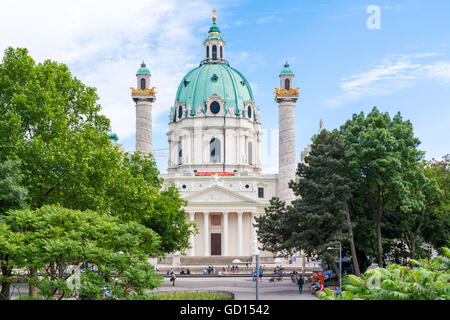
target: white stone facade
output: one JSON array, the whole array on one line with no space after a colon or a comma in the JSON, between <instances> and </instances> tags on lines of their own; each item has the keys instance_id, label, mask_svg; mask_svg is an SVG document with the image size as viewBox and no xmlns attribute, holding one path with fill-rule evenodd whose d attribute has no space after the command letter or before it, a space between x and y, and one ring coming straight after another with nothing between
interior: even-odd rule
<instances>
[{"instance_id":1,"label":"white stone facade","mask_svg":"<svg viewBox=\"0 0 450 320\"><path fill-rule=\"evenodd\" d=\"M296 165L295 154L295 105L298 95L276 95L276 101L279 105L279 174L263 174L261 168L261 144L262 136L259 111L255 105L250 87L248 91L251 98L242 99L235 86L246 89L247 82L240 73L227 69L231 72L204 76L204 81L198 84L200 94L205 91L205 86L211 90L194 106L177 93L177 97L169 115L169 129L167 134L169 143L168 158L168 172L160 175L164 180L163 189L175 184L188 204L185 208L187 221L196 222L199 233L190 237L191 249L183 254L194 257L210 257L219 256L246 259L254 254L253 244L256 237L256 231L253 225L256 217L262 216L271 198L276 197L289 203L295 198L288 186L289 180L295 180ZM133 95L136 105L136 150L148 153L152 151L151 120L151 107L154 97ZM214 18L208 39L204 41L205 51L205 58L200 65L228 65L224 51L225 43L221 37ZM217 81L223 81L223 77L234 80L230 90L220 95L214 89ZM294 74L280 75L281 89L291 89ZM180 84L179 92L188 86L193 86L195 82L185 78ZM138 89L143 78L150 84L150 75L138 76ZM233 107L228 99L234 94ZM232 78L231 71L240 79ZM271 256L262 251L261 256Z\"/></svg>"}]
</instances>

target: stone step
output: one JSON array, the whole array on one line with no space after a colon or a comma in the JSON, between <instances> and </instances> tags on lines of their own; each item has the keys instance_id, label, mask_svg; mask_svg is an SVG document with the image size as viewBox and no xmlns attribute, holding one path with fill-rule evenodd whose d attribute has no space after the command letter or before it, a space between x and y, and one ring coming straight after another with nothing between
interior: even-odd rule
<instances>
[{"instance_id":1,"label":"stone step","mask_svg":"<svg viewBox=\"0 0 450 320\"><path fill-rule=\"evenodd\" d=\"M223 266L232 265L246 265L247 262L250 266L252 264L253 258L252 256L180 256L180 265L199 265L203 266L214 265L225 265ZM163 259L158 259L158 264L173 265L173 256L169 256ZM260 257L260 263L273 263L273 256L268 256L266 257ZM237 259L241 261L241 263L234 263L232 262Z\"/></svg>"}]
</instances>

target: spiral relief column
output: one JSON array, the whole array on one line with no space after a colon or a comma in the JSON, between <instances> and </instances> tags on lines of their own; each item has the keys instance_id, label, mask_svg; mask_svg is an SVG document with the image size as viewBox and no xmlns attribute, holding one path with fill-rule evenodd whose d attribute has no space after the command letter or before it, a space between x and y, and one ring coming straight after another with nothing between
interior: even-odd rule
<instances>
[{"instance_id":1,"label":"spiral relief column","mask_svg":"<svg viewBox=\"0 0 450 320\"><path fill-rule=\"evenodd\" d=\"M150 89L150 79L151 75L144 62L143 62L136 75L137 79L137 89L132 87L132 98L136 105L136 151L148 154L152 152L152 103L156 100L154 87Z\"/></svg>"},{"instance_id":2,"label":"spiral relief column","mask_svg":"<svg viewBox=\"0 0 450 320\"><path fill-rule=\"evenodd\" d=\"M289 204L293 201L295 197L293 192L289 187L289 182L296 179L295 138L295 105L298 98L298 88L294 89L292 87L294 75L287 62L280 74L280 89L276 88L275 96L275 100L279 105L279 170L278 181L279 199Z\"/></svg>"}]
</instances>

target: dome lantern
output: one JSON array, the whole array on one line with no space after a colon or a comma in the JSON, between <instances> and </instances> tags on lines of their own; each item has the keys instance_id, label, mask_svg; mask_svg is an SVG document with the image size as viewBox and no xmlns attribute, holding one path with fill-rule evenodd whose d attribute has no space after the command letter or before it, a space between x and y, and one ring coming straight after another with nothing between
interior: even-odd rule
<instances>
[{"instance_id":1,"label":"dome lantern","mask_svg":"<svg viewBox=\"0 0 450 320\"><path fill-rule=\"evenodd\" d=\"M222 38L219 28L216 24L216 20L215 9L213 9L213 15L212 19L213 23L210 28L206 40L204 41L205 51L205 58L201 64L206 63L227 63L224 57L224 50L225 42Z\"/></svg>"}]
</instances>

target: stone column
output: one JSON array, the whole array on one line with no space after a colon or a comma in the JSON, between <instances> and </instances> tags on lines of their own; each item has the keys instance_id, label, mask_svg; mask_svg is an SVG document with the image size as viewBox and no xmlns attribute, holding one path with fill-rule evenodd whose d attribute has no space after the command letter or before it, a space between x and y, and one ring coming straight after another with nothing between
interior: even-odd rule
<instances>
[{"instance_id":1,"label":"stone column","mask_svg":"<svg viewBox=\"0 0 450 320\"><path fill-rule=\"evenodd\" d=\"M237 254L238 256L242 256L243 254L243 246L242 221L243 212L237 212L238 221L237 222L237 245L238 245L237 249Z\"/></svg>"},{"instance_id":2,"label":"stone column","mask_svg":"<svg viewBox=\"0 0 450 320\"><path fill-rule=\"evenodd\" d=\"M148 154L152 152L152 104L151 99L138 99L136 102L136 150L143 153Z\"/></svg>"},{"instance_id":3,"label":"stone column","mask_svg":"<svg viewBox=\"0 0 450 320\"><path fill-rule=\"evenodd\" d=\"M209 212L203 212L204 218L204 256L210 256L209 239L210 239L209 230Z\"/></svg>"},{"instance_id":4,"label":"stone column","mask_svg":"<svg viewBox=\"0 0 450 320\"><path fill-rule=\"evenodd\" d=\"M229 255L228 250L228 212L223 212L223 256L227 256Z\"/></svg>"},{"instance_id":5,"label":"stone column","mask_svg":"<svg viewBox=\"0 0 450 320\"><path fill-rule=\"evenodd\" d=\"M194 244L195 240L194 235L191 234L190 237L189 241L190 241L191 248L190 252L190 256L195 256L195 248ZM190 222L195 222L195 212L189 212Z\"/></svg>"},{"instance_id":6,"label":"stone column","mask_svg":"<svg viewBox=\"0 0 450 320\"><path fill-rule=\"evenodd\" d=\"M289 183L291 180L295 180L296 176L295 142L295 102L298 98L289 98L291 97L283 99L278 97L279 109L279 173L278 177L279 195L280 200L284 201L289 204L296 198L293 192L289 187Z\"/></svg>"}]
</instances>

